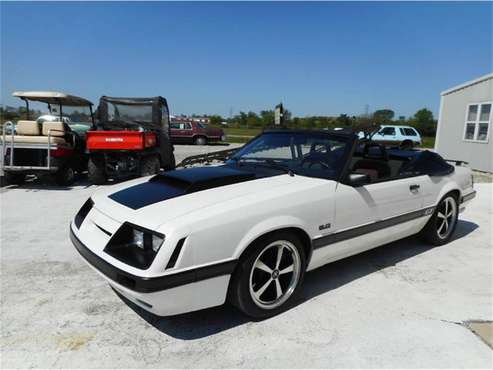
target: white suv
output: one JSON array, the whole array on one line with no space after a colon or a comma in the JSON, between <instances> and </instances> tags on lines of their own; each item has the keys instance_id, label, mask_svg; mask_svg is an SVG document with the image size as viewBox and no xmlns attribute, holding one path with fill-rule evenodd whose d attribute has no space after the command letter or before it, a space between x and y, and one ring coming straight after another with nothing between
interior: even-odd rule
<instances>
[{"instance_id":1,"label":"white suv","mask_svg":"<svg viewBox=\"0 0 493 370\"><path fill-rule=\"evenodd\" d=\"M409 149L417 145L421 145L422 141L421 137L418 131L414 128L410 126L390 125L381 125L379 131L372 136L372 140L380 143L384 145L399 146L404 149ZM359 137L363 137L363 133L359 133Z\"/></svg>"}]
</instances>

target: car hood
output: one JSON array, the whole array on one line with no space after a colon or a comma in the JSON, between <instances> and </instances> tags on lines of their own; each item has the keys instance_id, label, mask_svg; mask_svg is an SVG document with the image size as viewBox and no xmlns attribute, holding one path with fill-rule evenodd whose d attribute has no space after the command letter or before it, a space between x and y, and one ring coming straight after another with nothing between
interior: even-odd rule
<instances>
[{"instance_id":1,"label":"car hood","mask_svg":"<svg viewBox=\"0 0 493 370\"><path fill-rule=\"evenodd\" d=\"M93 195L94 207L107 216L120 223L128 221L154 230L164 223L194 211L206 209L219 203L265 191L270 191L274 188L288 185L300 176L293 176L275 171L271 171L262 173L249 171L227 166L187 168L185 169L166 172L150 177L138 179L105 188L99 191Z\"/></svg>"}]
</instances>

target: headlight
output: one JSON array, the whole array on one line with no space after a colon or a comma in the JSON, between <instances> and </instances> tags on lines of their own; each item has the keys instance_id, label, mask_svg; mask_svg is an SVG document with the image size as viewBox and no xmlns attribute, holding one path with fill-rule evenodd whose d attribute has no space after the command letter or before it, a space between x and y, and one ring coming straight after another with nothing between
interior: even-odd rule
<instances>
[{"instance_id":1,"label":"headlight","mask_svg":"<svg viewBox=\"0 0 493 370\"><path fill-rule=\"evenodd\" d=\"M124 223L112 237L105 248L104 251L113 257L129 265L142 269L147 269L152 263L161 246L164 242L165 236L154 231L146 229L142 227L128 223Z\"/></svg>"},{"instance_id":2,"label":"headlight","mask_svg":"<svg viewBox=\"0 0 493 370\"><path fill-rule=\"evenodd\" d=\"M131 246L132 245L143 250L151 248L156 254L164 241L164 236L159 235L155 233L148 231L143 231L135 228L131 230L133 231Z\"/></svg>"}]
</instances>

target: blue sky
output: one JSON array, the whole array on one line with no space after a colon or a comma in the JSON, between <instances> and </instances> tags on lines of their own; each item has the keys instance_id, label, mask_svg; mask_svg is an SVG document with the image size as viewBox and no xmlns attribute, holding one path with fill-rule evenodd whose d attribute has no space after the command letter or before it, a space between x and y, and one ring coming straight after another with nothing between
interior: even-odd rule
<instances>
[{"instance_id":1,"label":"blue sky","mask_svg":"<svg viewBox=\"0 0 493 370\"><path fill-rule=\"evenodd\" d=\"M399 115L412 115L418 108L427 107L438 113L440 91L492 71L492 3L227 3L3 3L1 9L1 103L19 105L10 95L13 90L61 90L86 97L97 103L98 96L141 96L162 95L167 98L173 113L217 113L227 116L230 111L270 109L281 100L296 116L315 115L362 114L367 103L371 109L392 108Z\"/></svg>"}]
</instances>

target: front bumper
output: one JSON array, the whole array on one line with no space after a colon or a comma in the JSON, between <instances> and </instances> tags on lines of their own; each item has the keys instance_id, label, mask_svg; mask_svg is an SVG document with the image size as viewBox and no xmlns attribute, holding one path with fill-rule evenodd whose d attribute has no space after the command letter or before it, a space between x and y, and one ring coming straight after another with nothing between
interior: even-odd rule
<instances>
[{"instance_id":1,"label":"front bumper","mask_svg":"<svg viewBox=\"0 0 493 370\"><path fill-rule=\"evenodd\" d=\"M227 261L200 267L156 277L144 277L131 274L112 265L97 255L84 245L75 234L71 225L70 230L70 238L76 249L89 265L108 281L111 286L124 296L146 310L161 316L165 316L188 312L223 304L225 300L230 277L236 266L236 260Z\"/></svg>"}]
</instances>

